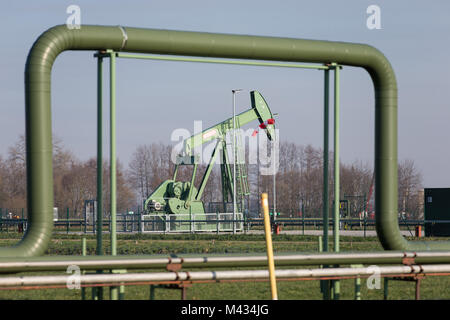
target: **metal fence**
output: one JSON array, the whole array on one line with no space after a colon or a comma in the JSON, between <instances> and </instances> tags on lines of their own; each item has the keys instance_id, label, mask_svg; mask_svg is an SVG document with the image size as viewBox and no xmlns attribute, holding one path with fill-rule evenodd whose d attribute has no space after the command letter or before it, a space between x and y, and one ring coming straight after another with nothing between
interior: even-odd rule
<instances>
[{"instance_id":1,"label":"metal fence","mask_svg":"<svg viewBox=\"0 0 450 320\"><path fill-rule=\"evenodd\" d=\"M132 214L128 213L117 214L116 227L119 233L187 233L210 232L233 232L233 224L237 232L263 229L263 219L248 216L236 212L236 218L233 223L233 213L182 214L172 215L141 215L138 210ZM68 212L60 213L58 218L54 220L55 232L97 233L97 228L96 214L89 220L86 215L77 218ZM26 210L22 209L0 209L0 232L25 232L28 226ZM434 233L436 227L450 229L450 220L409 220L398 218L398 224L402 230L409 231L411 236L417 236L416 228L420 226L427 236L450 236L450 234ZM323 218L298 218L276 217L271 216L272 226L280 226L281 230L319 230L323 228ZM340 222L340 230L375 230L375 219L342 218ZM102 232L109 232L111 228L110 215L104 214ZM331 218L329 223L330 229L334 225Z\"/></svg>"},{"instance_id":2,"label":"metal fence","mask_svg":"<svg viewBox=\"0 0 450 320\"><path fill-rule=\"evenodd\" d=\"M244 222L242 213L236 213L236 219L233 221L233 213L207 213L205 214L188 214L166 215L142 215L141 222L141 231L144 232L188 232L192 233L199 232L225 232L240 231L244 230Z\"/></svg>"}]
</instances>

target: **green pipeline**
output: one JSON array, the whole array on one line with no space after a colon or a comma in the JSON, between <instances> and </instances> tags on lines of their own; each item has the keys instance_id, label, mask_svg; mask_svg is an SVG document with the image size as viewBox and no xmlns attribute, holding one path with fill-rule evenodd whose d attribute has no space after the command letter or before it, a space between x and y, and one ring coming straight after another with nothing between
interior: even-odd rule
<instances>
[{"instance_id":1,"label":"green pipeline","mask_svg":"<svg viewBox=\"0 0 450 320\"><path fill-rule=\"evenodd\" d=\"M376 227L379 239L386 250L444 250L450 248L450 242L408 242L400 233L397 218L397 87L394 72L389 62L381 52L371 46L360 44L284 38L147 29L113 26L93 26L83 25L78 29L69 29L66 25L54 26L42 34L33 45L27 58L25 74L26 142L27 172L27 201L30 223L26 235L16 246L0 249L0 257L21 257L42 255L46 250L51 237L53 226L52 216L53 212L52 134L51 121L51 70L56 57L62 52L70 50L105 50L109 49L126 52L192 56L295 62L326 63L336 62L341 65L362 67L370 74L375 90L375 161L376 183Z\"/></svg>"}]
</instances>

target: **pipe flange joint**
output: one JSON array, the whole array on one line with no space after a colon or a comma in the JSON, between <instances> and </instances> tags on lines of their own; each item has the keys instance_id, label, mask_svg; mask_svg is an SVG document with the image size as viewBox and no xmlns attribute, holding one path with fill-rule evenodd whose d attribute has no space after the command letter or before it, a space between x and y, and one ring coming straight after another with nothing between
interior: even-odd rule
<instances>
[{"instance_id":1,"label":"pipe flange joint","mask_svg":"<svg viewBox=\"0 0 450 320\"><path fill-rule=\"evenodd\" d=\"M123 37L123 39L121 47L119 50L120 51L124 49L127 43L128 37L127 33L124 27L122 26L118 26L122 33Z\"/></svg>"}]
</instances>

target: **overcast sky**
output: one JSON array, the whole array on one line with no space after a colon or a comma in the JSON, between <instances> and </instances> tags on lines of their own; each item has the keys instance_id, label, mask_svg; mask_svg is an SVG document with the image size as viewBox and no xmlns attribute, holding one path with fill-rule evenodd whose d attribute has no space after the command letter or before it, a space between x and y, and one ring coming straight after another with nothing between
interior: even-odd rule
<instances>
[{"instance_id":1,"label":"overcast sky","mask_svg":"<svg viewBox=\"0 0 450 320\"><path fill-rule=\"evenodd\" d=\"M81 24L118 25L148 28L273 36L364 43L372 45L384 53L391 63L396 74L399 90L399 159L412 159L422 173L425 187L450 187L449 99L450 7L448 1L282 1L195 1L42 1L15 1L3 1L0 17L1 48L0 54L0 154L5 157L9 148L24 132L24 66L29 49L41 33L52 26L66 23L68 6L74 4L81 7ZM171 143L170 136L175 129L184 128L194 131L194 120L202 120L206 129L232 115L231 89L242 88L248 91L237 96L237 110L243 111L250 107L249 90L259 90L265 98L273 112L280 113L277 122L282 140L322 147L323 75L322 71L119 59L117 67L117 150L119 159L126 164L137 146L154 142ZM63 140L64 146L82 160L96 155L96 62L92 52L65 52L59 56L54 65L52 79L52 112L53 132ZM374 136L374 105L372 81L363 69L344 67L341 73L341 160L346 162L361 161L373 164ZM367 26L367 7L374 4L381 8L381 29L370 30ZM108 154L108 111L105 103L105 158Z\"/></svg>"}]
</instances>

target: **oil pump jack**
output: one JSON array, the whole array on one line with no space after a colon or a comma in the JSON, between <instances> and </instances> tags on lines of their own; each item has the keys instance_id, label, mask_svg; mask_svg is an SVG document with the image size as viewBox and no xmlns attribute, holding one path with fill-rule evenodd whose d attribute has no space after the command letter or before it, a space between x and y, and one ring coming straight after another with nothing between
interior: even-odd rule
<instances>
[{"instance_id":1,"label":"oil pump jack","mask_svg":"<svg viewBox=\"0 0 450 320\"><path fill-rule=\"evenodd\" d=\"M216 160L220 153L222 158L221 167L222 189L224 208L226 208L226 203L233 200L233 180L230 162L228 158L226 134L233 129L233 118L228 119L184 140L181 152L177 157L172 179L162 182L144 202L144 211L149 214L198 214L205 214L205 207L201 198ZM256 91L250 91L251 109L236 115L236 129L237 129L257 119L260 123L259 127L264 130L269 140L274 139L275 127L272 113L262 95ZM216 142L211 157L198 189L194 185L198 164L198 157L194 153L194 148L215 140ZM249 195L249 190L245 167L242 163L238 164L235 158L236 170L236 198L242 198ZM177 181L177 172L181 165L192 165L193 169L190 181ZM237 208L242 212L243 208L243 202L236 199L238 204Z\"/></svg>"}]
</instances>

